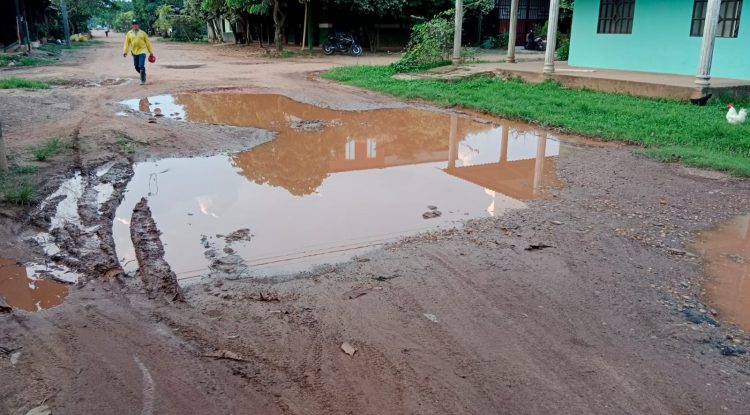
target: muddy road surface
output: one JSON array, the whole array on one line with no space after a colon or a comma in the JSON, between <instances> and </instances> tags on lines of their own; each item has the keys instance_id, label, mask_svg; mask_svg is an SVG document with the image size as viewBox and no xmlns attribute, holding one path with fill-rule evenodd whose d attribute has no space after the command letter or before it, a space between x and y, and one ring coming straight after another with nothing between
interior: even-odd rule
<instances>
[{"instance_id":1,"label":"muddy road surface","mask_svg":"<svg viewBox=\"0 0 750 415\"><path fill-rule=\"evenodd\" d=\"M750 405L750 362L747 330L748 293L741 276L748 276L750 181L638 158L629 147L581 139L515 122L403 102L321 80L316 73L338 64L389 63L389 56L274 59L253 48L156 42L157 64L149 66L149 84L139 85L116 35L54 66L0 71L0 75L64 80L49 91L0 91L0 113L13 166L37 191L32 205L0 204L0 414L25 414L33 409L59 414L701 414L746 414ZM34 150L57 137L61 148L42 162Z\"/></svg>"}]
</instances>

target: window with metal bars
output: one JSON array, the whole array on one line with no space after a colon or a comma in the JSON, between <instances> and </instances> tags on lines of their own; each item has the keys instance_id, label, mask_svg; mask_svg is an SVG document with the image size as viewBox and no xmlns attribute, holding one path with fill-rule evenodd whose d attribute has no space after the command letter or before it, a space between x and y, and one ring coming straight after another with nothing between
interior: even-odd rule
<instances>
[{"instance_id":1,"label":"window with metal bars","mask_svg":"<svg viewBox=\"0 0 750 415\"><path fill-rule=\"evenodd\" d=\"M717 37L737 38L738 34L743 0L722 0L720 7L718 24L716 34ZM706 13L708 4L708 0L695 0L690 31L690 35L699 37L703 35Z\"/></svg>"},{"instance_id":2,"label":"window with metal bars","mask_svg":"<svg viewBox=\"0 0 750 415\"><path fill-rule=\"evenodd\" d=\"M597 32L607 34L628 34L632 33L632 29L634 12L635 0L600 0L600 6Z\"/></svg>"}]
</instances>

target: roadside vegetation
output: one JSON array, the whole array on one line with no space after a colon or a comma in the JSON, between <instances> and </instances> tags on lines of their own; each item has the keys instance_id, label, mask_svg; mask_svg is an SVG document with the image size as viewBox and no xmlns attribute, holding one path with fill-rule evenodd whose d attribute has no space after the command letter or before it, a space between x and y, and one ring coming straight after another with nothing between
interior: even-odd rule
<instances>
[{"instance_id":1,"label":"roadside vegetation","mask_svg":"<svg viewBox=\"0 0 750 415\"><path fill-rule=\"evenodd\" d=\"M55 62L55 59L38 57L33 57L20 54L0 54L0 67L27 66L32 66L47 65Z\"/></svg>"},{"instance_id":2,"label":"roadside vegetation","mask_svg":"<svg viewBox=\"0 0 750 415\"><path fill-rule=\"evenodd\" d=\"M45 161L49 158L60 152L62 147L61 140L57 138L53 138L46 142L44 145L32 148L31 151L34 157L38 161Z\"/></svg>"},{"instance_id":3,"label":"roadside vegetation","mask_svg":"<svg viewBox=\"0 0 750 415\"><path fill-rule=\"evenodd\" d=\"M36 167L15 165L7 172L0 172L0 200L10 203L20 205L25 205L33 203L36 199L37 193L36 187L33 182L33 175L36 171Z\"/></svg>"},{"instance_id":4,"label":"roadside vegetation","mask_svg":"<svg viewBox=\"0 0 750 415\"><path fill-rule=\"evenodd\" d=\"M45 81L35 80L17 77L8 77L6 78L0 78L0 89L46 89L50 88L51 82Z\"/></svg>"},{"instance_id":5,"label":"roadside vegetation","mask_svg":"<svg viewBox=\"0 0 750 415\"><path fill-rule=\"evenodd\" d=\"M726 103L716 99L703 108L685 102L661 99L648 99L630 96L564 88L552 81L536 84L530 84L515 80L506 81L489 78L478 78L453 81L431 80L394 80L395 68L387 66L349 66L334 69L324 74L325 78L389 94L404 99L424 99L443 106L459 106L477 110L493 115L528 121L567 132L607 140L615 140L644 146L639 153L665 161L680 162L690 166L710 168L750 178L750 124L730 125L725 121ZM743 102L740 106L749 107L750 102Z\"/></svg>"}]
</instances>

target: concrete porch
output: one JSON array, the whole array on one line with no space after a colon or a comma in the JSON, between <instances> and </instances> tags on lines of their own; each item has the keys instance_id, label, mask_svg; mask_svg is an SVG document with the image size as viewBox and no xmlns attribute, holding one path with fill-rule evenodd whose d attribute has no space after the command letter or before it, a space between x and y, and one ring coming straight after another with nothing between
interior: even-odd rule
<instances>
[{"instance_id":1,"label":"concrete porch","mask_svg":"<svg viewBox=\"0 0 750 415\"><path fill-rule=\"evenodd\" d=\"M618 70L575 67L570 66L565 62L555 62L554 73L543 73L544 62L536 59L514 63L483 63L441 67L417 74L404 74L395 76L401 79L458 79L476 76L494 76L503 78L518 77L530 83L539 83L550 78L569 88L584 88L598 91L656 98L690 99L696 95L695 76ZM750 81L721 78L711 78L710 92L717 96L728 96L736 98L750 97Z\"/></svg>"}]
</instances>

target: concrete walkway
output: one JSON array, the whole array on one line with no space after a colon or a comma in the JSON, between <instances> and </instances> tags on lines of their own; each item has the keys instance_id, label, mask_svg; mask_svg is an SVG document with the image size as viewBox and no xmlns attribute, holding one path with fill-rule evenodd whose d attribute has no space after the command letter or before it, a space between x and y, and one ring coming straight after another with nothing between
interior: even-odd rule
<instances>
[{"instance_id":1,"label":"concrete walkway","mask_svg":"<svg viewBox=\"0 0 750 415\"><path fill-rule=\"evenodd\" d=\"M519 63L511 64L500 62L480 63L441 67L417 74L402 74L395 76L400 79L441 79L452 80L476 76L494 76L502 78L518 77L530 83L538 83L550 78L557 81L562 85L571 88L585 88L600 91L648 97L686 99L694 97L696 91L693 76L579 67L570 66L565 62L555 62L555 74L543 74L543 57L518 55ZM750 97L750 81L721 78L711 78L712 92L716 95L727 95L737 97Z\"/></svg>"}]
</instances>

